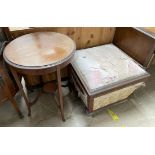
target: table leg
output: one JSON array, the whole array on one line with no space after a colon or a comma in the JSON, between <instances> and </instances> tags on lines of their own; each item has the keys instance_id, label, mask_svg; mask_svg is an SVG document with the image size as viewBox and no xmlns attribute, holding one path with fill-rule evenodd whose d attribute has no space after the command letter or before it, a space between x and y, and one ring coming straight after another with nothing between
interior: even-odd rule
<instances>
[{"instance_id":1,"label":"table leg","mask_svg":"<svg viewBox=\"0 0 155 155\"><path fill-rule=\"evenodd\" d=\"M18 114L20 118L23 118L23 115L19 109L14 98L10 98L10 101Z\"/></svg>"},{"instance_id":2,"label":"table leg","mask_svg":"<svg viewBox=\"0 0 155 155\"><path fill-rule=\"evenodd\" d=\"M63 106L64 102L63 104L63 98L61 84L61 79L60 66L57 66L56 73L57 71L57 77L58 87L58 91L59 103L61 115L63 121L65 121L64 114L64 104Z\"/></svg>"},{"instance_id":3,"label":"table leg","mask_svg":"<svg viewBox=\"0 0 155 155\"><path fill-rule=\"evenodd\" d=\"M71 67L70 63L67 67L68 77L68 85L70 93L72 92L71 81Z\"/></svg>"},{"instance_id":4,"label":"table leg","mask_svg":"<svg viewBox=\"0 0 155 155\"><path fill-rule=\"evenodd\" d=\"M10 68L11 72L13 75L19 89L22 95L23 96L27 106L28 110L28 116L31 116L31 111L30 104L26 95L23 89L23 87L20 81L16 71L11 67Z\"/></svg>"}]
</instances>

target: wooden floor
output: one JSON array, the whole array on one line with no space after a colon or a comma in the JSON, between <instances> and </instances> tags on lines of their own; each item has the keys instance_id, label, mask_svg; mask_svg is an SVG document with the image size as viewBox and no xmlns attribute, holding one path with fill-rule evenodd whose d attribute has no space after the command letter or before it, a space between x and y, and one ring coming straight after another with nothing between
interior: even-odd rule
<instances>
[{"instance_id":1,"label":"wooden floor","mask_svg":"<svg viewBox=\"0 0 155 155\"><path fill-rule=\"evenodd\" d=\"M151 74L151 78L147 83L146 87L138 89L133 95L129 97L128 101L113 107L109 110L104 110L98 113L93 117L87 116L81 103L81 100L76 97L73 93L65 97L65 110L66 122L62 122L61 119L60 114L58 110L53 96L49 94L43 94L37 102L32 108L32 118L27 117L27 113L25 105L23 100L19 93L16 98L19 106L24 115L24 119L20 119L12 107L11 104L7 103L0 106L0 126L51 126L49 127L56 126L74 126L72 127L81 126L96 126L125 127L134 126L138 127L149 126L155 126L155 65L148 70ZM38 90L28 95L32 99ZM110 115L112 111L113 115Z\"/></svg>"}]
</instances>

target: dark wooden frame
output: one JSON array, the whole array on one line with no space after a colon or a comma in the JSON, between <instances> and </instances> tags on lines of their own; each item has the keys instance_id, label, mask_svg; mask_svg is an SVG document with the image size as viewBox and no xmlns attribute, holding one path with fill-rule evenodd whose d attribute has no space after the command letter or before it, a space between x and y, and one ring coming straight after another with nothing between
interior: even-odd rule
<instances>
[{"instance_id":1,"label":"dark wooden frame","mask_svg":"<svg viewBox=\"0 0 155 155\"><path fill-rule=\"evenodd\" d=\"M122 82L117 83L114 87L112 87L109 89L105 91L100 92L93 94L89 94L91 93L87 91L85 87L81 82L78 76L72 66L70 67L71 69L71 79L75 85L76 82L76 84L79 88L81 92L86 94L87 96L88 113L92 113L93 112L98 111L98 108L97 110L93 110L93 106L94 98L99 97L101 96L109 93L120 89L123 88L127 87L140 82L144 82L148 79L150 75L149 74L143 75L145 76L138 77L134 79L130 80L132 81L121 83ZM103 108L109 107L109 105L108 105L105 107ZM115 104L117 103L112 103Z\"/></svg>"},{"instance_id":2,"label":"dark wooden frame","mask_svg":"<svg viewBox=\"0 0 155 155\"><path fill-rule=\"evenodd\" d=\"M114 34L113 44L115 45L122 50L128 55L134 59L137 63L141 64L142 67L147 68L149 67L154 57L155 51L155 38L154 38L147 33L144 33L141 29L129 27L118 27L117 29L116 27L115 36Z\"/></svg>"}]
</instances>

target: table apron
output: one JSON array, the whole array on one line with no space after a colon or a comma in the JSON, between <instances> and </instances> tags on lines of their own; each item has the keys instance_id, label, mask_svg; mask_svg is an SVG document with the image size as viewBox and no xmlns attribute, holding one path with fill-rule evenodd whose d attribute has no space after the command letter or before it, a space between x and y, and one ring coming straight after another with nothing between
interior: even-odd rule
<instances>
[{"instance_id":1,"label":"table apron","mask_svg":"<svg viewBox=\"0 0 155 155\"><path fill-rule=\"evenodd\" d=\"M10 68L14 68L12 69L16 70L16 72L26 75L42 75L51 73L56 71L57 67L58 66L60 66L60 70L61 69L67 66L70 62L72 58L71 56L71 58L67 60L68 61L61 63L63 64L58 64L58 65L49 67L47 68L43 68L33 69L29 67L25 68L18 68L13 66L9 64L8 64Z\"/></svg>"}]
</instances>

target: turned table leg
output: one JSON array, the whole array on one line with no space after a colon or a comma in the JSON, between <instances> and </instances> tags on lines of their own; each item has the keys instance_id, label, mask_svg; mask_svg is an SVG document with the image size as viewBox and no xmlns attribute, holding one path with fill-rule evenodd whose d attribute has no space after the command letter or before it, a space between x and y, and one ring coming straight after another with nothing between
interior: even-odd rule
<instances>
[{"instance_id":1,"label":"turned table leg","mask_svg":"<svg viewBox=\"0 0 155 155\"><path fill-rule=\"evenodd\" d=\"M58 88L58 93L59 103L61 116L63 121L65 121L64 114L64 106L63 99L62 90L61 83L61 79L60 66L57 66L56 70L57 74L57 78Z\"/></svg>"},{"instance_id":2,"label":"turned table leg","mask_svg":"<svg viewBox=\"0 0 155 155\"><path fill-rule=\"evenodd\" d=\"M23 89L23 87L20 81L16 71L11 67L10 68L11 72L13 75L19 89L22 95L23 96L27 106L28 110L28 116L31 116L31 111L30 104L26 95Z\"/></svg>"}]
</instances>

